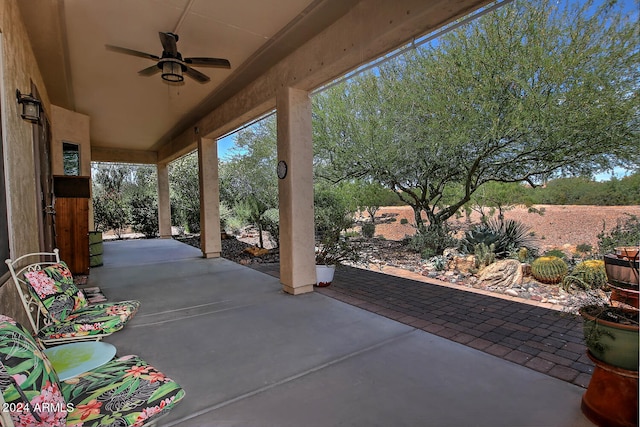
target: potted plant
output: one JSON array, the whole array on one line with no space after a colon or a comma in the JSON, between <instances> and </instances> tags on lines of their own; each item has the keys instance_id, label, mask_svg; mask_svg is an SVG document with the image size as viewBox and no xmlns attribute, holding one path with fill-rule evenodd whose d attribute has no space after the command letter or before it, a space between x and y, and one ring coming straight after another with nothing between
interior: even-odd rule
<instances>
[{"instance_id":1,"label":"potted plant","mask_svg":"<svg viewBox=\"0 0 640 427\"><path fill-rule=\"evenodd\" d=\"M315 195L315 207L314 211L316 240L317 241L315 258L316 264L316 286L321 287L330 286L337 266L345 262L360 263L362 259L359 245L344 233L354 225L353 214L348 208L346 202L339 197L336 193L329 190L318 190Z\"/></svg>"},{"instance_id":2,"label":"potted plant","mask_svg":"<svg viewBox=\"0 0 640 427\"><path fill-rule=\"evenodd\" d=\"M595 366L590 383L582 399L582 412L594 423L601 426L637 426L638 416L638 394L639 310L633 306L622 304L609 296L606 300L600 297L590 300L578 310L584 321L584 337L588 352L588 357L593 361ZM614 252L616 247L629 245L629 239L635 239L640 231L637 227L638 218L632 215L626 224L617 226L607 236L602 233L598 236L601 251L605 250L604 261L606 267L609 263L608 252ZM580 280L588 286L581 286L590 295L608 288L600 283L586 283L585 278L590 276L582 274ZM608 286L612 287L609 269L606 269Z\"/></svg>"},{"instance_id":3,"label":"potted plant","mask_svg":"<svg viewBox=\"0 0 640 427\"><path fill-rule=\"evenodd\" d=\"M584 320L584 336L588 351L588 356L593 362L595 366L593 374L582 400L582 411L591 421L600 426L636 426L638 418L638 358L639 326L638 310L617 306L612 300L604 303L586 305L580 308L580 314Z\"/></svg>"}]
</instances>

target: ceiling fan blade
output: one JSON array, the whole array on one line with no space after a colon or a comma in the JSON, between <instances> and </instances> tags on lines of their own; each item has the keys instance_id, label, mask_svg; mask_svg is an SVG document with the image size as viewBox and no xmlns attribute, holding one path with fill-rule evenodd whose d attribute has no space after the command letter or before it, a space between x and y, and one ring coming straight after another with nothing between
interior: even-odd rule
<instances>
[{"instance_id":1,"label":"ceiling fan blade","mask_svg":"<svg viewBox=\"0 0 640 427\"><path fill-rule=\"evenodd\" d=\"M226 59L218 58L196 57L186 58L185 57L184 62L195 66L207 67L222 68L227 68L227 69L231 67L230 62Z\"/></svg>"},{"instance_id":2,"label":"ceiling fan blade","mask_svg":"<svg viewBox=\"0 0 640 427\"><path fill-rule=\"evenodd\" d=\"M187 75L200 83L204 83L209 82L210 78L204 74L190 67L186 66L185 69L184 73Z\"/></svg>"},{"instance_id":3,"label":"ceiling fan blade","mask_svg":"<svg viewBox=\"0 0 640 427\"><path fill-rule=\"evenodd\" d=\"M159 72L160 68L156 64L139 71L138 74L141 76L151 76Z\"/></svg>"},{"instance_id":4,"label":"ceiling fan blade","mask_svg":"<svg viewBox=\"0 0 640 427\"><path fill-rule=\"evenodd\" d=\"M138 51L122 47L110 45L105 45L106 49L115 52L150 59L157 60L161 59L158 56Z\"/></svg>"},{"instance_id":5,"label":"ceiling fan blade","mask_svg":"<svg viewBox=\"0 0 640 427\"><path fill-rule=\"evenodd\" d=\"M176 41L177 43L178 36L172 33L166 32L159 32L159 35L161 43L165 52L169 54L173 57L176 57L178 53L177 48Z\"/></svg>"}]
</instances>

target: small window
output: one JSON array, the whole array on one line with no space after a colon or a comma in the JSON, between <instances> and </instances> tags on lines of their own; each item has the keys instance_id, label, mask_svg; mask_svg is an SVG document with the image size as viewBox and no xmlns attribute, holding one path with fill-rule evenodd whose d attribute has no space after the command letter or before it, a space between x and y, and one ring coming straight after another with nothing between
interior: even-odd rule
<instances>
[{"instance_id":1,"label":"small window","mask_svg":"<svg viewBox=\"0 0 640 427\"><path fill-rule=\"evenodd\" d=\"M71 143L63 142L63 159L64 175L79 176L80 174L80 160L79 145Z\"/></svg>"}]
</instances>

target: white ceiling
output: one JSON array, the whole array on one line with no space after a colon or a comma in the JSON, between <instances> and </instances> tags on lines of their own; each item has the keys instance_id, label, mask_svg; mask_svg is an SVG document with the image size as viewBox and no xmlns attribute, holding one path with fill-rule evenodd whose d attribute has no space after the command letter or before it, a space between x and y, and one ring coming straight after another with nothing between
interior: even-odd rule
<instances>
[{"instance_id":1,"label":"white ceiling","mask_svg":"<svg viewBox=\"0 0 640 427\"><path fill-rule=\"evenodd\" d=\"M318 73L316 83L337 77L341 73L459 17L489 2L489 0L128 0L13 0L18 3L44 82L49 100L54 105L90 116L91 146L103 148L102 152L119 150L164 151L165 159L172 154L161 149L167 147L179 155L180 147L174 149L171 142L259 78L278 68L276 64L301 52L296 61L310 61L309 72ZM106 50L105 45L114 45L159 56L163 53L158 32L172 32L179 35L178 50L184 57L215 57L229 59L232 69L195 67L211 79L208 83L202 84L185 76L185 82L178 86L165 83L159 73L148 77L140 77L137 72L154 64L153 60ZM318 44L304 44L314 38L323 41L322 49L333 49L332 54L322 53L333 60L328 67L315 57ZM287 65L307 69L306 62ZM341 20L344 15L352 19Z\"/></svg>"},{"instance_id":2,"label":"white ceiling","mask_svg":"<svg viewBox=\"0 0 640 427\"><path fill-rule=\"evenodd\" d=\"M51 102L56 105L88 115L91 119L91 141L94 146L139 150L154 149L157 142L182 130L186 123L195 121L222 101L221 96L246 83L346 12L356 1L344 0L278 0L274 1L232 0L40 0L19 2ZM230 60L231 69L194 67L212 80L202 85L186 76L183 85L171 85L164 83L159 74L147 77L138 76L137 72L154 64L153 60L121 54L105 49L106 43L161 56L162 50L158 32L173 32L179 35L178 50L185 57L218 57Z\"/></svg>"}]
</instances>

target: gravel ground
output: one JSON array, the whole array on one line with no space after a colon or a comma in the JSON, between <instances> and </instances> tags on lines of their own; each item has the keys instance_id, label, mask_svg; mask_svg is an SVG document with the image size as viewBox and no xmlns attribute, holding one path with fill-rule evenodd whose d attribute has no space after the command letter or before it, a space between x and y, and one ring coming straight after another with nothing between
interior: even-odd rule
<instances>
[{"instance_id":1,"label":"gravel ground","mask_svg":"<svg viewBox=\"0 0 640 427\"><path fill-rule=\"evenodd\" d=\"M422 260L420 255L407 249L402 240L415 233L413 211L408 207L382 207L376 215L376 238L361 241L370 260L369 269L383 272L386 265L415 272L444 281L532 300L552 303L564 306L571 312L588 298L579 293L567 293L558 286L542 284L526 276L522 283L516 286L488 286L477 279L476 275L453 270L437 272L427 260ZM611 207L589 206L560 206L544 205L535 207L545 213L542 215L531 213L523 206L505 212L505 219L518 219L530 227L534 238L534 244L542 252L551 249L561 249L570 257L574 254L576 246L580 244L588 244L597 250L597 234L604 230L608 231L629 214L640 216L640 206L619 206ZM222 240L222 256L240 264L279 262L278 249L270 249L265 255L253 256L244 250L257 244L258 240L256 231L245 230L240 237ZM177 239L199 248L199 236L185 236ZM470 224L463 218L451 222L454 228L463 230ZM478 222L480 214L474 213L471 218L471 223Z\"/></svg>"}]
</instances>

